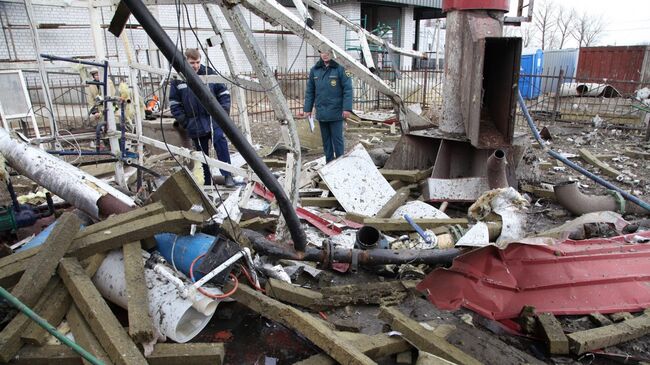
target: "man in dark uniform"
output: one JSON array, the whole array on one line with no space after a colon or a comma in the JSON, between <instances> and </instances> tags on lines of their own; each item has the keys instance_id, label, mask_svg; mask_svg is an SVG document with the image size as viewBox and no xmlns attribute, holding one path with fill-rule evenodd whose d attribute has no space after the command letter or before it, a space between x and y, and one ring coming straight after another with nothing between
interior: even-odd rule
<instances>
[{"instance_id":1,"label":"man in dark uniform","mask_svg":"<svg viewBox=\"0 0 650 365\"><path fill-rule=\"evenodd\" d=\"M227 141L222 130L203 107L196 96L183 80L173 80L171 84L170 99L170 107L175 120L187 131L188 137L192 139L196 150L202 151L208 156L210 141L212 139L218 160L230 164L230 157ZM209 83L208 87L225 111L229 114L231 103L230 93L225 85L220 83ZM193 70L200 75L214 75L215 71L201 64L201 56L198 49L186 49L185 55ZM203 163L204 185L212 185L212 176L208 165ZM231 173L222 169L221 173L225 178L225 185L233 188L234 182Z\"/></svg>"},{"instance_id":2,"label":"man in dark uniform","mask_svg":"<svg viewBox=\"0 0 650 365\"><path fill-rule=\"evenodd\" d=\"M305 96L305 102L302 115L310 117L315 105L316 111L316 118L319 123L326 160L330 162L344 154L344 138L343 133L344 121L352 111L353 88L350 73L345 71L344 67L330 59L330 53L323 50L320 54L320 59L310 71Z\"/></svg>"}]
</instances>

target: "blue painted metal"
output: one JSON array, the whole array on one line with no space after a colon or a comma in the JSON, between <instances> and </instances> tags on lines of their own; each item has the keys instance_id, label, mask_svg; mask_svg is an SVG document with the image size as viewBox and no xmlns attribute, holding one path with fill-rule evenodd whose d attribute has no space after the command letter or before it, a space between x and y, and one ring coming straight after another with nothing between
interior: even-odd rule
<instances>
[{"instance_id":1,"label":"blue painted metal","mask_svg":"<svg viewBox=\"0 0 650 365\"><path fill-rule=\"evenodd\" d=\"M520 67L519 89L522 95L526 99L535 99L540 95L542 79L541 76L543 72L543 52L540 48L536 50L522 52Z\"/></svg>"},{"instance_id":2,"label":"blue painted metal","mask_svg":"<svg viewBox=\"0 0 650 365\"><path fill-rule=\"evenodd\" d=\"M197 257L208 252L208 251L216 239L216 237L201 233L198 233L193 236L180 236L169 233L162 233L154 236L157 243L157 247L162 256L173 266L189 277L189 271L192 261ZM203 259L199 259L195 265L195 276L198 280L202 276L196 269L200 264Z\"/></svg>"},{"instance_id":3,"label":"blue painted metal","mask_svg":"<svg viewBox=\"0 0 650 365\"><path fill-rule=\"evenodd\" d=\"M433 242L430 236L417 224L415 222L408 214L404 214L405 219L415 230L424 240L427 244L431 245L434 243Z\"/></svg>"}]
</instances>

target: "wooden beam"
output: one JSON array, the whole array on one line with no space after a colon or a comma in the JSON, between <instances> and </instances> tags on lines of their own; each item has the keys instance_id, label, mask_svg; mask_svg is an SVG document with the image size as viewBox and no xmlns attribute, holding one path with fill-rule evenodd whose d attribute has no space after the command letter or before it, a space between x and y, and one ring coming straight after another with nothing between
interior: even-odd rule
<instances>
[{"instance_id":1,"label":"wooden beam","mask_svg":"<svg viewBox=\"0 0 650 365\"><path fill-rule=\"evenodd\" d=\"M5 327L0 333L0 362L4 363L9 362L20 349L22 345L22 341L21 337L31 321L27 316L19 312ZM50 279L50 280L45 291L33 308L36 313L42 312L49 304L47 299L48 299L51 293L53 293L57 285L60 285L60 281L58 277Z\"/></svg>"},{"instance_id":2,"label":"wooden beam","mask_svg":"<svg viewBox=\"0 0 650 365\"><path fill-rule=\"evenodd\" d=\"M43 247L38 254L32 257L29 261L24 273L12 291L12 294L27 306L32 307L38 300L47 285L50 278L55 272L60 260L64 255L68 249L80 228L81 221L75 214L67 212L57 220L57 223L42 245Z\"/></svg>"},{"instance_id":3,"label":"wooden beam","mask_svg":"<svg viewBox=\"0 0 650 365\"><path fill-rule=\"evenodd\" d=\"M388 180L398 180L409 183L417 183L426 178L430 177L432 172L432 168L425 170L406 170L384 169L379 169L380 173Z\"/></svg>"},{"instance_id":4,"label":"wooden beam","mask_svg":"<svg viewBox=\"0 0 650 365\"><path fill-rule=\"evenodd\" d=\"M83 315L110 358L116 364L147 364L145 359L116 318L88 276L83 270L76 258L63 258L58 271L73 299L75 304Z\"/></svg>"},{"instance_id":5,"label":"wooden beam","mask_svg":"<svg viewBox=\"0 0 650 365\"><path fill-rule=\"evenodd\" d=\"M122 248L123 250L128 313L129 333L132 339L138 343L146 343L151 341L154 337L155 332L152 319L149 314L148 289L146 284L144 262L140 242L136 241L125 244Z\"/></svg>"},{"instance_id":6,"label":"wooden beam","mask_svg":"<svg viewBox=\"0 0 650 365\"><path fill-rule=\"evenodd\" d=\"M94 254L107 251L118 248L129 242L142 240L161 232L181 233L188 232L190 225L203 223L203 218L200 214L192 212L176 211L178 212L167 212L161 213L148 217L141 218L123 225L114 227L110 231L98 232L75 240L68 253L79 258L84 258Z\"/></svg>"},{"instance_id":7,"label":"wooden beam","mask_svg":"<svg viewBox=\"0 0 650 365\"><path fill-rule=\"evenodd\" d=\"M154 345L153 353L147 358L148 364L153 365L219 365L223 364L224 354L224 345L220 343L188 343L184 344L170 343L159 343ZM64 345L47 345L42 347L30 346L24 346L12 363L16 365L81 365L82 361L80 356L70 348ZM106 365L111 365L110 361L104 361Z\"/></svg>"},{"instance_id":8,"label":"wooden beam","mask_svg":"<svg viewBox=\"0 0 650 365\"><path fill-rule=\"evenodd\" d=\"M165 208L162 203L157 202L138 208L128 212L117 215L113 215L104 220L91 225L80 231L75 238L78 240L92 234L108 231L115 227L118 227L131 222L165 212Z\"/></svg>"},{"instance_id":9,"label":"wooden beam","mask_svg":"<svg viewBox=\"0 0 650 365\"><path fill-rule=\"evenodd\" d=\"M87 351L92 354L101 361L107 364L112 364L112 362L92 331L90 327L77 307L73 303L67 313L66 317L68 324L75 339L75 342ZM90 363L83 359L84 364L90 365Z\"/></svg>"},{"instance_id":10,"label":"wooden beam","mask_svg":"<svg viewBox=\"0 0 650 365\"><path fill-rule=\"evenodd\" d=\"M630 319L611 325L568 334L571 352L577 355L594 350L616 345L641 337L650 333L650 315L646 313L637 317Z\"/></svg>"},{"instance_id":11,"label":"wooden beam","mask_svg":"<svg viewBox=\"0 0 650 365\"><path fill-rule=\"evenodd\" d=\"M316 301L323 299L323 295L316 291L304 288L288 283L276 279L270 278L267 282L265 291L271 297L286 303L288 303L309 309L315 311L320 311L327 308L326 306L320 306L316 304Z\"/></svg>"},{"instance_id":12,"label":"wooden beam","mask_svg":"<svg viewBox=\"0 0 650 365\"><path fill-rule=\"evenodd\" d=\"M300 197L300 204L305 207L313 207L334 208L341 207L338 201L335 197L326 197L324 198L320 197Z\"/></svg>"},{"instance_id":13,"label":"wooden beam","mask_svg":"<svg viewBox=\"0 0 650 365\"><path fill-rule=\"evenodd\" d=\"M56 327L60 324L68 310L72 302L72 299L68 293L64 285L61 282L61 285L57 285L54 291L47 297L48 305L43 311L38 313L40 316L53 326ZM24 343L41 346L45 344L50 335L49 333L35 322L31 322L26 329L23 335L21 336Z\"/></svg>"},{"instance_id":14,"label":"wooden beam","mask_svg":"<svg viewBox=\"0 0 650 365\"><path fill-rule=\"evenodd\" d=\"M622 173L615 169L606 163L597 158L592 152L584 148L580 148L578 151L582 159L586 162L598 168L605 174L612 177L618 177Z\"/></svg>"},{"instance_id":15,"label":"wooden beam","mask_svg":"<svg viewBox=\"0 0 650 365\"><path fill-rule=\"evenodd\" d=\"M216 211L211 203L206 197L193 179L184 168L172 175L151 195L151 200L162 203L168 211L189 211L194 205L199 205L203 207L202 216L207 219L216 214Z\"/></svg>"},{"instance_id":16,"label":"wooden beam","mask_svg":"<svg viewBox=\"0 0 650 365\"><path fill-rule=\"evenodd\" d=\"M441 357L445 359L462 365L467 364L478 365L482 363L450 343L443 338L437 336L423 327L417 322L409 318L395 307L382 307L380 313L379 318L383 319L391 326L393 330L401 332L404 338L418 349Z\"/></svg>"},{"instance_id":17,"label":"wooden beam","mask_svg":"<svg viewBox=\"0 0 650 365\"><path fill-rule=\"evenodd\" d=\"M375 215L375 218L387 218L391 216L396 209L405 204L409 197L410 193L410 187L403 187L397 191L395 195L393 195Z\"/></svg>"},{"instance_id":18,"label":"wooden beam","mask_svg":"<svg viewBox=\"0 0 650 365\"><path fill-rule=\"evenodd\" d=\"M247 286L240 285L238 289L232 296L232 298L263 316L280 323L293 329L304 336L317 346L324 350L330 356L340 363L351 365L374 364L376 363L355 347L343 339L319 320L292 307L279 302Z\"/></svg>"},{"instance_id":19,"label":"wooden beam","mask_svg":"<svg viewBox=\"0 0 650 365\"><path fill-rule=\"evenodd\" d=\"M340 336L348 340L363 353L373 359L378 359L409 350L411 347L405 340L398 336L391 337L384 333L371 336L363 334L352 334L345 332L335 332ZM325 353L321 353L310 357L304 360L294 363L294 365L335 365L338 363Z\"/></svg>"},{"instance_id":20,"label":"wooden beam","mask_svg":"<svg viewBox=\"0 0 650 365\"><path fill-rule=\"evenodd\" d=\"M565 334L559 321L552 313L539 313L537 315L538 331L544 339L548 346L549 353L554 355L559 354L569 354L569 341Z\"/></svg>"}]
</instances>

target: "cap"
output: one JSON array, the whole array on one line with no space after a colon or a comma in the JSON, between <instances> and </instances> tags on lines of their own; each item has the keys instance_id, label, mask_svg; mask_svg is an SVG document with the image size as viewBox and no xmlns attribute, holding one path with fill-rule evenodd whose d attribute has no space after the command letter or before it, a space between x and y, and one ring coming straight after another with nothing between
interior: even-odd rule
<instances>
[{"instance_id":1,"label":"cap","mask_svg":"<svg viewBox=\"0 0 650 365\"><path fill-rule=\"evenodd\" d=\"M91 75L95 73L99 73L99 72L98 68L92 67L94 68L91 68L89 72L90 72Z\"/></svg>"}]
</instances>

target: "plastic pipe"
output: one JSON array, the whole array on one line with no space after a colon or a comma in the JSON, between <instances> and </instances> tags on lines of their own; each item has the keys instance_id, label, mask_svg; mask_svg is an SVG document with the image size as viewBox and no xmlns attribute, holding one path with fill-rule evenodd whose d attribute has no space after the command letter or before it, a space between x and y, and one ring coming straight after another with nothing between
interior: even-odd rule
<instances>
[{"instance_id":1,"label":"plastic pipe","mask_svg":"<svg viewBox=\"0 0 650 365\"><path fill-rule=\"evenodd\" d=\"M159 334L167 337L178 343L184 343L192 339L207 325L215 311L219 302L205 297L203 313L193 307L192 301L181 297L179 291L174 284L152 270L145 268L145 278L148 289L149 313L153 321L154 326ZM127 308L126 285L124 270L124 260L121 250L112 250L107 256L94 276L93 281L102 295L107 299L123 308ZM215 290L215 294L221 294L219 290Z\"/></svg>"},{"instance_id":2,"label":"plastic pipe","mask_svg":"<svg viewBox=\"0 0 650 365\"><path fill-rule=\"evenodd\" d=\"M622 189L612 184L582 167L569 160L557 152L547 148L543 142L531 116L530 115L524 100L519 90L518 93L518 103L531 130L535 139L546 151L550 156L558 160L578 172L588 177L597 183L611 190L614 190L626 199L636 204L646 210L650 210L650 204L644 201Z\"/></svg>"},{"instance_id":3,"label":"plastic pipe","mask_svg":"<svg viewBox=\"0 0 650 365\"><path fill-rule=\"evenodd\" d=\"M202 278L194 283L191 287L191 290L196 290L201 287L214 277L223 271L227 268L245 255L244 250L249 250L248 248L244 248L243 250L235 254L225 261Z\"/></svg>"},{"instance_id":4,"label":"plastic pipe","mask_svg":"<svg viewBox=\"0 0 650 365\"><path fill-rule=\"evenodd\" d=\"M202 105L245 159L249 166L257 175L264 184L275 196L280 210L286 221L296 251L302 251L306 250L307 238L292 204L282 186L251 145L219 103L186 60L184 56L179 50L142 1L132 0L123 0L123 2L142 26L145 31L178 73L185 77L187 84Z\"/></svg>"},{"instance_id":5,"label":"plastic pipe","mask_svg":"<svg viewBox=\"0 0 650 365\"><path fill-rule=\"evenodd\" d=\"M44 319L38 315L23 303L4 289L5 288L0 287L0 295L11 304L32 320L51 334L64 344L66 345L76 352L86 360L95 365L104 365L104 363L77 344L59 332L50 324Z\"/></svg>"},{"instance_id":6,"label":"plastic pipe","mask_svg":"<svg viewBox=\"0 0 650 365\"><path fill-rule=\"evenodd\" d=\"M157 248L160 253L171 266L180 271L188 277L191 263L195 258L207 252L216 240L214 236L206 235L208 234L198 233L193 236L181 236L169 233L162 233L154 236L157 244ZM200 278L204 275L196 271L195 278Z\"/></svg>"},{"instance_id":7,"label":"plastic pipe","mask_svg":"<svg viewBox=\"0 0 650 365\"><path fill-rule=\"evenodd\" d=\"M415 230L424 240L428 245L434 245L434 243L430 236L426 234L426 232L418 225L413 220L408 214L404 214L405 219Z\"/></svg>"}]
</instances>

